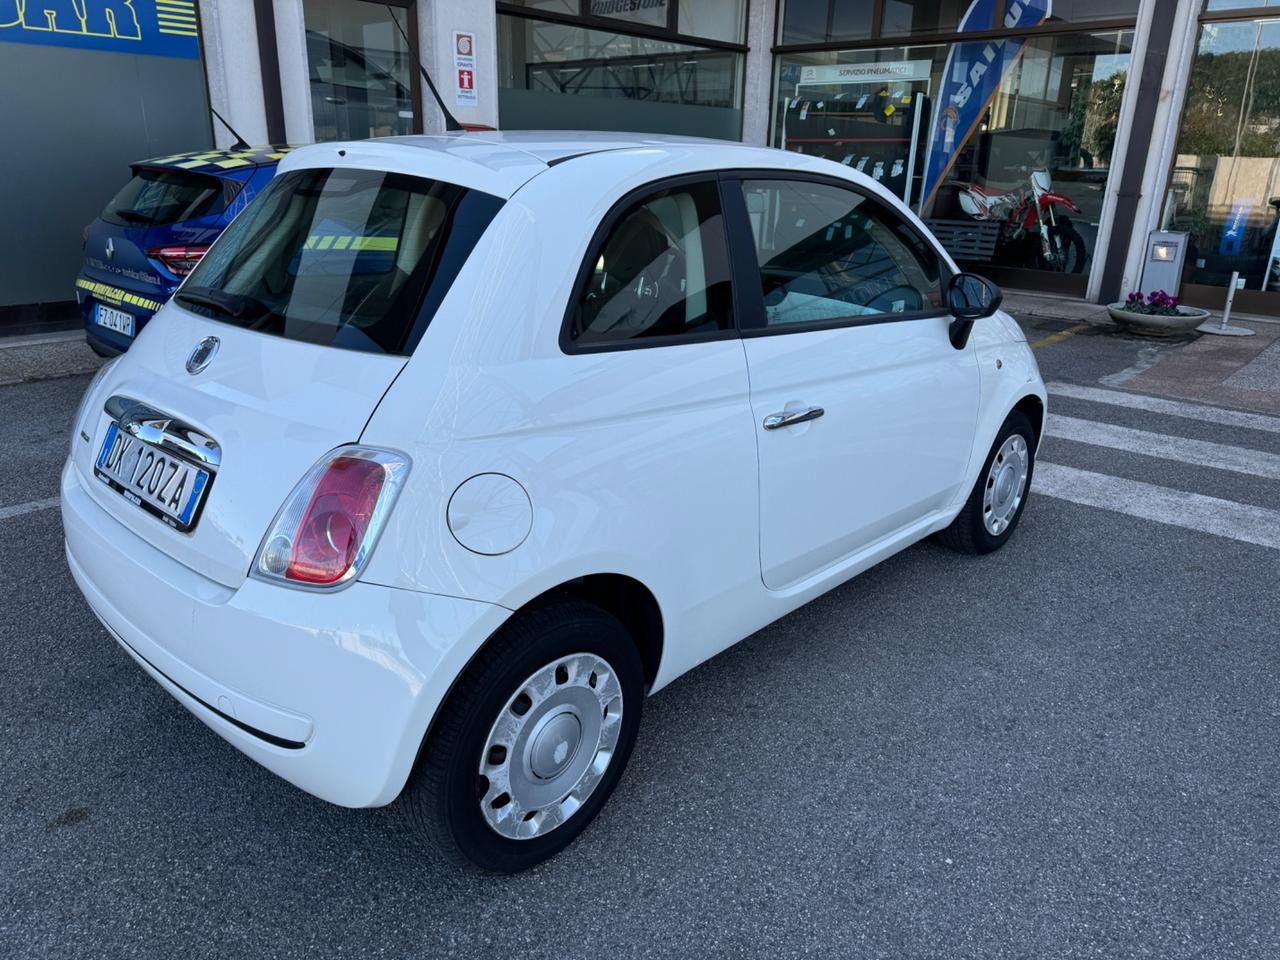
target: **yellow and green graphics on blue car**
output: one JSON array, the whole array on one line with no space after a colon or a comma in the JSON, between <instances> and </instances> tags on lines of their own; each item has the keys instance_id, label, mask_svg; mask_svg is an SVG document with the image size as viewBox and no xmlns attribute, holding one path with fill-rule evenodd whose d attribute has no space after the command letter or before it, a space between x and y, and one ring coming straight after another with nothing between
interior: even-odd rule
<instances>
[{"instance_id":1,"label":"yellow and green graphics on blue car","mask_svg":"<svg viewBox=\"0 0 1280 960\"><path fill-rule=\"evenodd\" d=\"M238 150L215 150L173 155L143 161L135 166L164 166L196 172L213 172L278 163L292 148L284 145L270 145Z\"/></svg>"},{"instance_id":2,"label":"yellow and green graphics on blue car","mask_svg":"<svg viewBox=\"0 0 1280 960\"><path fill-rule=\"evenodd\" d=\"M164 303L106 284L81 277L76 280L76 287L91 295L96 299L114 306L133 306L153 312L158 311Z\"/></svg>"}]
</instances>

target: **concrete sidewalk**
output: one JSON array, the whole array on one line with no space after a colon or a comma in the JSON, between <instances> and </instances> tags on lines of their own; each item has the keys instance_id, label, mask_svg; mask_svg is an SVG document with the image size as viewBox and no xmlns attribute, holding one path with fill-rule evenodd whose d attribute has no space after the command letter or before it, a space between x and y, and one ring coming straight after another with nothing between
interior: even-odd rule
<instances>
[{"instance_id":1,"label":"concrete sidewalk","mask_svg":"<svg viewBox=\"0 0 1280 960\"><path fill-rule=\"evenodd\" d=\"M1016 290L1005 290L1002 308L1020 319L1033 320L1054 320L1112 324L1106 306L1063 295ZM1256 323L1267 324L1280 324L1280 318L1257 316L1234 311L1230 323L1251 326ZM1210 320L1221 320L1221 310L1210 309Z\"/></svg>"},{"instance_id":2,"label":"concrete sidewalk","mask_svg":"<svg viewBox=\"0 0 1280 960\"><path fill-rule=\"evenodd\" d=\"M1079 299L1057 295L1013 290L1005 290L1001 308L1023 321L1054 320L1111 324L1106 307Z\"/></svg>"},{"instance_id":3,"label":"concrete sidewalk","mask_svg":"<svg viewBox=\"0 0 1280 960\"><path fill-rule=\"evenodd\" d=\"M1145 337L1119 329L1110 319L1105 306L1053 295L1013 291L1006 294L1003 307L1017 318L1042 357L1045 349L1065 349L1058 345L1086 337L1108 337L1132 342L1135 349L1134 364L1099 381L1107 387L1280 415L1280 320L1233 313L1230 322L1256 331L1252 337L1221 337L1202 333L1170 338ZM1211 313L1211 323L1221 319L1221 312Z\"/></svg>"},{"instance_id":4,"label":"concrete sidewalk","mask_svg":"<svg viewBox=\"0 0 1280 960\"><path fill-rule=\"evenodd\" d=\"M104 361L87 346L83 330L61 332L17 337L0 337L0 385L50 379L94 372Z\"/></svg>"}]
</instances>

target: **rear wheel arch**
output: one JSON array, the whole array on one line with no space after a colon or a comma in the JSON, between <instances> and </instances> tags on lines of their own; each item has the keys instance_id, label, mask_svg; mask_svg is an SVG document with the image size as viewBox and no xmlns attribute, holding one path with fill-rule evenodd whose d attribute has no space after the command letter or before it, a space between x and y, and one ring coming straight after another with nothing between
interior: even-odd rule
<instances>
[{"instance_id":1,"label":"rear wheel arch","mask_svg":"<svg viewBox=\"0 0 1280 960\"><path fill-rule=\"evenodd\" d=\"M442 709L456 691L459 682L507 624L558 600L571 599L583 600L605 611L622 623L638 649L643 667L646 692L653 686L659 670L663 652L664 628L661 610L656 598L646 585L630 576L612 573L599 573L576 577L542 592L516 608L490 636L474 650L454 677L422 733L408 779L421 762L423 752L430 741Z\"/></svg>"},{"instance_id":2,"label":"rear wheel arch","mask_svg":"<svg viewBox=\"0 0 1280 960\"><path fill-rule=\"evenodd\" d=\"M638 580L622 574L599 573L578 577L555 586L530 600L515 611L513 617L557 599L571 597L591 603L618 619L628 631L639 650L644 667L646 688L651 687L657 676L663 652L664 628L660 605L651 590Z\"/></svg>"}]
</instances>

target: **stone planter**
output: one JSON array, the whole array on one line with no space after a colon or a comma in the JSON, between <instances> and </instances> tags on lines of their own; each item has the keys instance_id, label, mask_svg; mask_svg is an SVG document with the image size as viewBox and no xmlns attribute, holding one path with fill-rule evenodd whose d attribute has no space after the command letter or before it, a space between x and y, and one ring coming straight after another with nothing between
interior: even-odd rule
<instances>
[{"instance_id":1,"label":"stone planter","mask_svg":"<svg viewBox=\"0 0 1280 960\"><path fill-rule=\"evenodd\" d=\"M1107 308L1112 319L1121 326L1145 334L1159 336L1171 336L1188 333L1193 330L1208 318L1209 312L1203 309L1180 306L1176 315L1161 315L1138 313L1127 310L1124 303L1112 303Z\"/></svg>"}]
</instances>

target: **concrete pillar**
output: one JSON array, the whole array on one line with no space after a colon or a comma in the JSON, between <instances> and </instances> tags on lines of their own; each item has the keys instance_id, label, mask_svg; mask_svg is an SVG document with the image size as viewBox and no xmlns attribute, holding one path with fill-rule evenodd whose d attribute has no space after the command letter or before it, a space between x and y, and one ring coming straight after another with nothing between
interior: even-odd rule
<instances>
[{"instance_id":1,"label":"concrete pillar","mask_svg":"<svg viewBox=\"0 0 1280 960\"><path fill-rule=\"evenodd\" d=\"M1139 201L1136 210L1133 233L1126 258L1122 290L1132 290L1138 287L1146 251L1146 242L1150 231L1161 228L1160 220L1180 129L1181 118L1199 34L1198 5L1179 3L1170 41L1170 52L1160 87L1158 104L1153 125L1153 136L1148 148ZM1239 96L1244 91L1234 91Z\"/></svg>"},{"instance_id":2,"label":"concrete pillar","mask_svg":"<svg viewBox=\"0 0 1280 960\"><path fill-rule=\"evenodd\" d=\"M211 104L250 145L265 144L268 138L253 0L202 0L199 6L205 66ZM216 145L226 149L235 139L215 117L213 124Z\"/></svg>"},{"instance_id":3,"label":"concrete pillar","mask_svg":"<svg viewBox=\"0 0 1280 960\"><path fill-rule=\"evenodd\" d=\"M746 56L743 87L743 142L755 145L767 145L769 141L769 127L773 108L773 80L774 72L772 47L776 33L776 17L777 3L773 0L749 0L746 42L750 48Z\"/></svg>"},{"instance_id":4,"label":"concrete pillar","mask_svg":"<svg viewBox=\"0 0 1280 960\"><path fill-rule=\"evenodd\" d=\"M418 42L424 63L448 108L462 124L496 128L498 124L497 18L494 3L477 0L418 0ZM457 78L455 68L454 32L469 33L474 39L475 62L474 82L477 98L476 106L460 106L456 100ZM439 110L424 82L422 86L424 127L428 133L443 132L443 121Z\"/></svg>"},{"instance_id":5,"label":"concrete pillar","mask_svg":"<svg viewBox=\"0 0 1280 960\"><path fill-rule=\"evenodd\" d=\"M299 145L314 142L314 127L305 34L304 12L301 0L273 3L286 135L288 144Z\"/></svg>"}]
</instances>

